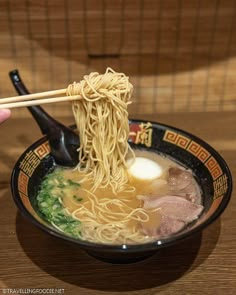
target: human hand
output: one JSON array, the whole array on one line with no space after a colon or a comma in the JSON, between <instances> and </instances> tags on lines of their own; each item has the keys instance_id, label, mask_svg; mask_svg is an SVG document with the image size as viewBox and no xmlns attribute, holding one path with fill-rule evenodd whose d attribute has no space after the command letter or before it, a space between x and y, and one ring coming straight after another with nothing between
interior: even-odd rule
<instances>
[{"instance_id":1,"label":"human hand","mask_svg":"<svg viewBox=\"0 0 236 295\"><path fill-rule=\"evenodd\" d=\"M10 117L11 113L12 112L8 109L1 109L0 112L0 125L2 123Z\"/></svg>"}]
</instances>

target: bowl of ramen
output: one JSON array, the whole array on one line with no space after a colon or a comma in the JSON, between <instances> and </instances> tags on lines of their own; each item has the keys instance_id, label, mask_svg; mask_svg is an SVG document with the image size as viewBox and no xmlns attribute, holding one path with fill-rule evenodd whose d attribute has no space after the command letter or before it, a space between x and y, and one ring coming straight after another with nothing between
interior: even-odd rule
<instances>
[{"instance_id":1,"label":"bowl of ramen","mask_svg":"<svg viewBox=\"0 0 236 295\"><path fill-rule=\"evenodd\" d=\"M72 127L77 130L80 141L78 164L74 169L57 165L52 157L47 136L43 137L26 149L17 161L12 174L11 185L13 198L21 213L35 225L47 233L66 241L76 244L93 256L111 262L131 262L146 258L160 249L174 244L204 229L221 215L230 200L232 188L232 177L226 162L212 147L198 137L179 129L159 123L145 120L129 120L127 109L132 93L132 86L125 75L109 69L104 74L92 73L79 82L68 86L67 95L77 95L81 98L72 102L76 125Z\"/></svg>"}]
</instances>

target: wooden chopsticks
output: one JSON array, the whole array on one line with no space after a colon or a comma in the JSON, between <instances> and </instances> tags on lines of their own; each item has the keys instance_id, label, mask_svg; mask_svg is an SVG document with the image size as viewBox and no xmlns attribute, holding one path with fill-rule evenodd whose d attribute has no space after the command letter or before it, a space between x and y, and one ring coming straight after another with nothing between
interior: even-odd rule
<instances>
[{"instance_id":1,"label":"wooden chopsticks","mask_svg":"<svg viewBox=\"0 0 236 295\"><path fill-rule=\"evenodd\" d=\"M0 99L0 109L9 108L13 108L22 107L45 104L61 102L66 101L71 101L80 99L81 97L80 95L66 96L65 97L66 91L66 89L61 89L57 90L49 91L38 93L19 96L11 97ZM63 95L65 96L57 97L52 97L50 96L55 96L58 95Z\"/></svg>"}]
</instances>

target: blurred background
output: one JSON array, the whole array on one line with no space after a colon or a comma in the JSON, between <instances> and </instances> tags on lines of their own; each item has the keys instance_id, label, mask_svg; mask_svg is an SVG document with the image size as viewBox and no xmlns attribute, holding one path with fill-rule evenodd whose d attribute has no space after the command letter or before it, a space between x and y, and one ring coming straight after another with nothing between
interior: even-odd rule
<instances>
[{"instance_id":1,"label":"blurred background","mask_svg":"<svg viewBox=\"0 0 236 295\"><path fill-rule=\"evenodd\" d=\"M149 114L158 113L230 111L236 111L236 0L119 0L53 0L49 1L11 0L0 0L0 97L14 96L15 92L8 78L8 71L17 68L30 91L35 92L64 88L71 82L81 80L83 75L95 71L103 73L108 66L117 71L123 72L128 75L135 88L133 103L130 108L130 115ZM65 116L72 115L70 103L58 103L44 107L54 116ZM30 116L25 108L13 110L14 117L26 117Z\"/></svg>"}]
</instances>

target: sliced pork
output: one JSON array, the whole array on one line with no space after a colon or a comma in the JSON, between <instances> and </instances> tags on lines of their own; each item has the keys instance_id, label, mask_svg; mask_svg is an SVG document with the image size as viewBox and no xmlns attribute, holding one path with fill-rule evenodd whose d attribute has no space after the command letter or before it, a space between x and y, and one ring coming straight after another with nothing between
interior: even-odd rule
<instances>
[{"instance_id":1,"label":"sliced pork","mask_svg":"<svg viewBox=\"0 0 236 295\"><path fill-rule=\"evenodd\" d=\"M171 218L172 217L165 216L161 216L156 220L156 224L155 225L152 221L152 226L149 225L151 224L143 223L141 227L143 233L151 237L162 238L166 237L179 231L184 228L185 224L183 221Z\"/></svg>"},{"instance_id":2,"label":"sliced pork","mask_svg":"<svg viewBox=\"0 0 236 295\"><path fill-rule=\"evenodd\" d=\"M200 203L201 201L201 195L198 187L195 181L191 172L187 170L182 169L178 167L171 167L168 172L169 172L168 178L167 180L170 191L174 192L175 195L185 198L190 201L196 203Z\"/></svg>"},{"instance_id":3,"label":"sliced pork","mask_svg":"<svg viewBox=\"0 0 236 295\"><path fill-rule=\"evenodd\" d=\"M147 209L160 208L161 212L161 214L167 216L188 222L190 222L198 217L202 210L203 210L203 206L201 205L195 204L183 198L176 196L163 196L165 197L151 198L145 199L144 204L144 208Z\"/></svg>"},{"instance_id":4,"label":"sliced pork","mask_svg":"<svg viewBox=\"0 0 236 295\"><path fill-rule=\"evenodd\" d=\"M203 210L203 206L201 205L195 204L181 197L168 195L168 196L159 197L153 198L147 198L143 199L144 203L143 207L146 209L151 209L160 208L160 210L156 211L156 215L157 221L155 225L152 221L152 228L149 223L146 226L144 222L142 225L143 232L149 235L161 238L168 236L177 232L183 228L187 224L197 219Z\"/></svg>"},{"instance_id":5,"label":"sliced pork","mask_svg":"<svg viewBox=\"0 0 236 295\"><path fill-rule=\"evenodd\" d=\"M171 167L170 169L169 167L169 172L168 183L173 190L181 190L183 189L192 182L192 177L193 179L192 173L189 172L189 171L176 167Z\"/></svg>"}]
</instances>

